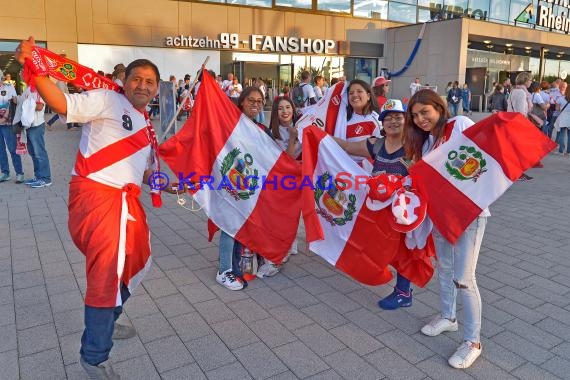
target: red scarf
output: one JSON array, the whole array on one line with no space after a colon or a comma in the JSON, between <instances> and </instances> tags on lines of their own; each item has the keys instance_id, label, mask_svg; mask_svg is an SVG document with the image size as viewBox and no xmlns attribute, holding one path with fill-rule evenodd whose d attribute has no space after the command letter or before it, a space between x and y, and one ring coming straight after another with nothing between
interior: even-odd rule
<instances>
[{"instance_id":1,"label":"red scarf","mask_svg":"<svg viewBox=\"0 0 570 380\"><path fill-rule=\"evenodd\" d=\"M48 75L58 80L72 84L77 87L87 90L98 89L108 89L119 93L123 93L123 88L111 80L97 73L93 70L74 61L37 46L32 47L32 58L25 61L23 73L23 78L33 92L35 89L35 77ZM153 167L154 171L160 172L160 167L157 138L148 114L144 112L151 145L154 152L154 158ZM160 190L154 189L150 191L153 207L161 207L162 203Z\"/></svg>"}]
</instances>

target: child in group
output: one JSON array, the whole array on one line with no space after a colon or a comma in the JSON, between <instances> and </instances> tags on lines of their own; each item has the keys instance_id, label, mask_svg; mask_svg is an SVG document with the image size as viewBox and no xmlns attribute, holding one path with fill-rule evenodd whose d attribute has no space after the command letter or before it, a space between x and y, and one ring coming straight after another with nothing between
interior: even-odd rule
<instances>
[{"instance_id":1,"label":"child in group","mask_svg":"<svg viewBox=\"0 0 570 380\"><path fill-rule=\"evenodd\" d=\"M458 331L458 323L456 319L456 298L458 289L463 296L464 325L464 341L447 362L453 367L462 369L467 368L481 355L480 333L482 314L481 300L475 277L476 266L489 212L486 208L467 228L454 244L449 243L434 227L433 235L437 256L437 265L440 293L441 313L420 330L424 335L435 336L447 331ZM462 116L451 118L444 102L438 94L428 89L424 89L417 92L410 100L407 110L404 132L404 148L408 159L417 162L425 155L449 139L451 135L462 132L474 124L469 118Z\"/></svg>"}]
</instances>

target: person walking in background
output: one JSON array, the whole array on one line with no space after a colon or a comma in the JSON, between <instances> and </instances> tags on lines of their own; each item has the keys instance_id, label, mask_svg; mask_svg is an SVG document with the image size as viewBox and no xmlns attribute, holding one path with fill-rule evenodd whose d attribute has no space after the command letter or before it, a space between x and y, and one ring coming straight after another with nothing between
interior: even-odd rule
<instances>
[{"instance_id":1,"label":"person walking in background","mask_svg":"<svg viewBox=\"0 0 570 380\"><path fill-rule=\"evenodd\" d=\"M471 110L471 106L472 94L470 89L469 88L467 83L466 82L463 86L462 91L462 104L463 114L466 115L470 115L472 114Z\"/></svg>"},{"instance_id":2,"label":"person walking in background","mask_svg":"<svg viewBox=\"0 0 570 380\"><path fill-rule=\"evenodd\" d=\"M21 184L24 180L24 175L22 165L21 156L16 153L16 148L17 144L16 137L12 129L12 109L11 104L17 101L17 95L14 87L10 84L4 83L4 77L2 72L0 71L0 152L0 168L2 173L0 176L0 183L11 180L8 158L6 151L7 148L12 160L12 164L16 173L16 182Z\"/></svg>"},{"instance_id":3,"label":"person walking in background","mask_svg":"<svg viewBox=\"0 0 570 380\"><path fill-rule=\"evenodd\" d=\"M491 111L493 113L499 112L507 110L507 101L504 93L504 89L501 84L497 84L493 93L491 94L489 102Z\"/></svg>"},{"instance_id":4,"label":"person walking in background","mask_svg":"<svg viewBox=\"0 0 570 380\"><path fill-rule=\"evenodd\" d=\"M416 92L420 90L421 88L420 78L418 78L416 77L412 83L410 85L410 96L413 96Z\"/></svg>"},{"instance_id":5,"label":"person walking in background","mask_svg":"<svg viewBox=\"0 0 570 380\"><path fill-rule=\"evenodd\" d=\"M531 95L528 90L532 82L532 74L527 72L522 72L517 75L515 82L515 86L507 100L507 111L512 112L519 112L527 119L532 106ZM524 173L517 179L520 181L527 181L533 179L533 178Z\"/></svg>"},{"instance_id":6,"label":"person walking in background","mask_svg":"<svg viewBox=\"0 0 570 380\"><path fill-rule=\"evenodd\" d=\"M458 115L459 108L459 104L462 98L462 92L459 86L459 81L453 81L451 89L447 92L447 96L448 108L452 118Z\"/></svg>"},{"instance_id":7,"label":"person walking in background","mask_svg":"<svg viewBox=\"0 0 570 380\"><path fill-rule=\"evenodd\" d=\"M561 155L568 156L570 152L570 107L568 107L568 103L570 100L570 91L567 86L565 95L563 98L559 98L557 103L558 111L558 115L556 119L553 127L556 132L556 143L559 144L558 151Z\"/></svg>"},{"instance_id":8,"label":"person walking in background","mask_svg":"<svg viewBox=\"0 0 570 380\"><path fill-rule=\"evenodd\" d=\"M314 89L316 101L319 101L324 95L324 88L323 88L325 81L324 82L324 77L320 75L316 75L314 79L315 84Z\"/></svg>"}]
</instances>

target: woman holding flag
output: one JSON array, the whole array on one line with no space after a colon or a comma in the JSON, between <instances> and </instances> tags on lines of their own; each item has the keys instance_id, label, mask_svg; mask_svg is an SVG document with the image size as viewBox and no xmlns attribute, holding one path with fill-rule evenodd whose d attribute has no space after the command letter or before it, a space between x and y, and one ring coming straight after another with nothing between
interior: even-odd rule
<instances>
[{"instance_id":1,"label":"woman holding flag","mask_svg":"<svg viewBox=\"0 0 570 380\"><path fill-rule=\"evenodd\" d=\"M438 258L437 263L440 292L441 313L420 330L424 335L435 336L447 331L458 331L458 323L456 319L456 297L459 289L463 297L464 313L464 341L447 362L453 367L461 369L468 368L481 354L480 334L482 313L481 300L475 276L477 261L489 212L486 208L467 228L454 244L447 241L438 230L434 228L434 241ZM410 99L404 131L404 146L406 157L415 162L421 160L423 156L436 149L454 134L461 133L475 123L462 115L450 119L450 114L440 96L431 90L425 89L419 91Z\"/></svg>"}]
</instances>

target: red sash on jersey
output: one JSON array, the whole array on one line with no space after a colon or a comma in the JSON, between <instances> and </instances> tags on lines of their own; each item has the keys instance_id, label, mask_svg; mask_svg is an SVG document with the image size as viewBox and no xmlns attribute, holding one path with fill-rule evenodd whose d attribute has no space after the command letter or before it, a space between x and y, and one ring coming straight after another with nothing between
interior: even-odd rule
<instances>
[{"instance_id":1,"label":"red sash on jersey","mask_svg":"<svg viewBox=\"0 0 570 380\"><path fill-rule=\"evenodd\" d=\"M95 307L113 307L122 305L120 294L120 283L124 283L132 293L150 266L151 260L150 235L144 210L138 198L141 191L137 185L127 184L120 190L80 176L73 176L70 183L69 196L69 218L68 227L73 241L86 258L87 290L84 304Z\"/></svg>"},{"instance_id":2,"label":"red sash on jersey","mask_svg":"<svg viewBox=\"0 0 570 380\"><path fill-rule=\"evenodd\" d=\"M351 125L347 125L346 134L346 139L364 136L371 136L377 127L377 124L372 121L362 121L364 122L359 122Z\"/></svg>"}]
</instances>

